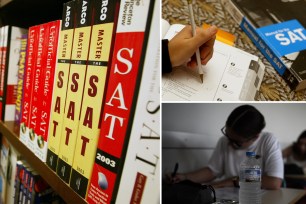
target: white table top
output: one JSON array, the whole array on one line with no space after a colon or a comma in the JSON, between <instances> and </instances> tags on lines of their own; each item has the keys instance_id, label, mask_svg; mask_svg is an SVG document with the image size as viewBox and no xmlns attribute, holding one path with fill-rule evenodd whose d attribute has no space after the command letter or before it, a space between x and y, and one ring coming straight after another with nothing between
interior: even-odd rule
<instances>
[{"instance_id":1,"label":"white table top","mask_svg":"<svg viewBox=\"0 0 306 204\"><path fill-rule=\"evenodd\" d=\"M306 191L305 190L297 189L286 188L282 188L278 190L262 190L262 204L293 204L303 197L306 193ZM223 200L221 199L228 200L238 201L239 188L229 187L225 188L215 189L216 191L216 195L218 203L223 203L219 201ZM235 203L233 202L222 202L225 203Z\"/></svg>"}]
</instances>

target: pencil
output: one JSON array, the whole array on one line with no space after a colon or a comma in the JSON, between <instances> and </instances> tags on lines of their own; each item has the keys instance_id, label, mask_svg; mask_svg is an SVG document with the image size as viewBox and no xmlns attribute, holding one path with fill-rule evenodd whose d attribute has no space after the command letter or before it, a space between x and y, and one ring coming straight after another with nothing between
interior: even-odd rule
<instances>
[{"instance_id":1,"label":"pencil","mask_svg":"<svg viewBox=\"0 0 306 204\"><path fill-rule=\"evenodd\" d=\"M179 164L177 163L176 162L175 167L173 173L171 175L172 177L176 176L176 175L178 168Z\"/></svg>"},{"instance_id":2,"label":"pencil","mask_svg":"<svg viewBox=\"0 0 306 204\"><path fill-rule=\"evenodd\" d=\"M194 18L192 2L192 0L187 0L188 4L189 12L190 21L192 28L193 36L197 35L196 34L196 26ZM204 74L202 68L201 62L199 49L197 49L196 52L196 57L198 68L198 72L200 76L201 81L203 84L203 76Z\"/></svg>"}]
</instances>

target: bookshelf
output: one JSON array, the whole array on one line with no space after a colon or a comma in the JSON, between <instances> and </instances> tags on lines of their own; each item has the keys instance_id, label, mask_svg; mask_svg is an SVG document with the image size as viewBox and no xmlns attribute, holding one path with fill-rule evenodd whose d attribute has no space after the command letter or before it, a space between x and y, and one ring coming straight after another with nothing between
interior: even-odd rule
<instances>
[{"instance_id":1,"label":"bookshelf","mask_svg":"<svg viewBox=\"0 0 306 204\"><path fill-rule=\"evenodd\" d=\"M0 25L1 26L9 25L14 26L26 28L30 28L30 32L32 28L34 29L38 29L42 30L39 34L37 38L33 38L36 36L34 35L28 35L31 36L27 39L32 43L29 47L30 52L28 52L30 57L26 59L32 59L31 63L33 61L35 61L31 64L32 65L28 64L25 65L27 69L32 71L28 73L34 73L33 75L36 73L35 78L36 76L37 81L42 81L38 77L42 76L38 74L38 72L34 72L32 68L34 67L35 68L43 73L41 70L43 69L37 69L38 65L38 61L42 61L42 58L41 56L46 53L43 53L43 41L40 39L45 39L47 38L43 38L43 34L48 35L47 32L51 34L51 31L53 36L53 33L50 28L50 30L44 30L40 28L44 28L45 24L45 23L56 20L57 19L62 19L63 4L69 1L70 0L62 0L52 1L48 0L44 1L32 0L0 0ZM8 121L6 122L1 122L0 120L0 136L6 138L8 138L7 139L11 145L13 147L17 150L20 155L24 155L22 159L26 160L29 165L34 168L37 172L62 198L65 202L70 203L85 203L87 202L72 189L72 188L76 189L71 185L73 187L71 187L64 182L58 175L62 175L65 170L65 169L56 168L62 170L61 174L59 172L58 174L51 169L48 165L40 160L36 155L40 155L41 154L32 153L34 152L30 150L32 150L36 148L34 147L38 145L42 150L42 146L46 148L46 145L42 145L43 143L41 139L37 140L40 142L36 142L36 140L34 140L35 142L24 143L21 141L23 137L22 138L23 133L21 132L19 136L19 127L14 125L15 121L6 120ZM143 66L142 66L144 62L147 57L145 54L147 42L145 41L144 40L143 45L139 46L137 55L139 55L140 56L135 56L139 59L135 60L135 65L139 66L139 70L141 70L141 72L139 71L135 77L135 81L137 82L137 90L138 92L139 87L138 85L140 82L142 71ZM154 1L152 0L148 0L143 4L135 5L139 7L137 11L137 13L139 16L143 14L143 10L142 9L143 5L145 5L145 8L149 11L148 14L148 19L150 19L150 21L142 21L143 27L147 29L144 31L149 31L150 26L151 18L153 12L151 12L154 5ZM48 119L43 121L42 123L35 123L37 118L41 118L45 117L46 116L40 117L35 114L37 113L39 114L43 112L38 112L36 108L33 108L32 104L28 106L26 105L23 107L28 107L32 106L31 110L34 110L30 113L35 116L32 117L32 118L35 124L40 124L35 127L39 127L41 129L48 125L49 123ZM94 187L93 194L96 196L96 193L98 196L92 199L95 201L99 199L100 200L102 201L102 199L110 197L107 193L102 192L98 195L96 192L101 189L106 191L98 185L99 189ZM110 184L116 187L116 188L113 194L111 191L110 195L114 195L113 200L110 199L106 201L107 203L111 202L111 203L115 202L116 197L114 196L118 195L117 192L118 186L120 186L119 181L119 177L120 178L118 175L118 179L112 183ZM77 10L77 14L82 14L83 17L84 6L85 8L88 1L84 0L82 1L78 1L77 4L79 9ZM69 16L68 17L69 13L74 13L72 9L65 4L65 7L64 12L66 16L63 19L75 19ZM100 5L99 3L103 3L103 1L96 1L94 2L98 4L94 6L95 10L89 10L95 13L96 14L101 11L101 7L105 6L103 5L105 4ZM73 44L76 45L80 46L85 49L86 48L88 48L87 44L79 43L75 43L78 42L83 41L83 31L81 35L73 35L75 36L81 36L79 41L74 42ZM131 197L132 193L138 189L132 185L129 186L131 193L121 193L121 195L125 195L127 197ZM101 37L101 35L105 35L105 37L105 38L111 36L104 33L105 31L104 26L103 28L99 28L99 31L97 28L98 34L102 40L104 37ZM120 173L121 175L121 169L118 168L123 168L123 163L125 155L122 156L124 156L122 160L121 162L120 160L120 166L117 168L120 170L114 170L114 174ZM115 5L116 9L122 8L126 8L124 6L130 2L128 1L122 1L123 3L119 5L120 4ZM82 188L79 187L82 180L78 179L77 182L71 182L71 184L75 184L76 184L78 190ZM148 36L148 32L146 32L142 31L141 35L138 36L143 37L146 41ZM133 53L131 55L130 50L127 50L129 55L128 58L131 58L131 63L134 59ZM92 165L87 162L89 161L84 161L86 162L81 164L89 168ZM37 95L38 100L33 100L34 97L32 97L31 101L37 101L41 99L42 99L41 95ZM83 146L79 149L84 156L85 147L85 144L83 149ZM120 16L125 18L125 10L121 9L122 11ZM136 92L135 93L135 100L133 97L133 107L135 103L136 105L136 97L138 93ZM132 127L132 119L130 120L128 124L129 124L129 132ZM154 185L156 192L159 192L159 185ZM106 160L110 158L102 157L107 159L101 162L103 162L110 166L108 163L109 160ZM89 149L95 154L96 154L96 148L97 147ZM136 17L135 20L135 24L139 24L137 22L139 21L140 17ZM152 191L148 191L147 196L145 197L150 197ZM158 59L155 59L155 63L151 63L156 66L158 65L157 60ZM157 77L152 78L150 74L149 76L150 80L157 79ZM135 171L131 172L136 175L138 175L136 173L135 166L133 166ZM10 1L4 5L2 4L1 3L4 1ZM139 33L138 30L134 30L137 35L137 38ZM64 34L62 39L64 39L63 42L68 42L64 40L66 36ZM137 9L131 7L130 12ZM38 50L42 52L38 54L34 52ZM96 111L97 115L100 117L99 113L102 111ZM25 75L27 78L32 77L32 75ZM95 15L94 17L100 17L101 20L101 15ZM135 180L134 185L138 184L136 178ZM91 160L93 160L97 157L91 157L90 156ZM146 183L142 183L142 187L143 187L147 184ZM49 39L53 39L55 38L49 36L48 41ZM92 15L86 15L90 18L92 18ZM153 181L159 181L159 177ZM139 198L139 192L135 197ZM101 195L106 195L101 199L100 199ZM38 43L34 45L37 47L34 47L33 43L33 42ZM134 106L132 109L131 107L131 111L135 110ZM99 176L102 174L95 174L95 176ZM156 52L156 56L159 56L159 53ZM133 117L127 116L127 120L128 119ZM64 135L68 137L67 142L69 139L69 135ZM159 23L159 18L155 21ZM72 23L67 23L70 25L75 25ZM65 46L65 51L63 52L68 52ZM73 151L67 151L65 152L71 153ZM141 192L141 194L145 194L147 192ZM72 81L75 79L73 78L68 81ZM32 89L33 86L27 86ZM156 168L157 172L158 173L159 168ZM98 65L98 66L103 65L104 67L103 63ZM127 139L124 143L125 143L129 142L128 141ZM113 51L109 54L113 55ZM44 60L44 63L48 63L50 61L46 62ZM82 81L86 81L85 80L80 80L83 85ZM80 88L82 94L82 92L83 88ZM66 91L63 91L64 95L65 95ZM119 20L116 20L116 23L119 22ZM36 57L35 59L36 55L40 57L41 57L41 58ZM58 42L55 40L53 40L53 42ZM103 42L103 47L105 47L105 45ZM95 80L96 76L92 78ZM156 148L158 151L158 154L160 150ZM130 168L129 171L130 175L131 173ZM70 61L67 63L69 66ZM35 25L41 25L39 26L33 26ZM78 28L82 26L77 26L77 28ZM91 30L91 26L87 26L90 28ZM154 43L157 45L160 43ZM118 52L121 52L118 48ZM82 60L87 62L86 58L85 60ZM157 71L153 73L159 73ZM42 131L45 133L48 131ZM41 160L45 161L45 158ZM99 182L95 182L96 185ZM140 65L140 62L137 61L142 61ZM79 20L81 21L80 25L82 22L82 20ZM89 76L85 74L84 76ZM141 139L137 137L136 139ZM31 149L31 145L33 144L33 145ZM158 176L160 174L155 174ZM92 179L90 177L88 180ZM100 121L96 120L97 121L100 123ZM108 25L105 27L109 27ZM122 36L125 34L121 34ZM93 41L96 45L95 41ZM135 49L131 49L132 51ZM27 60L27 62L29 61L31 60ZM53 62L55 61L57 60L53 60ZM80 75L76 75L74 76L78 76ZM159 99L159 95L157 95L158 97ZM155 161L159 161L158 159ZM91 177L91 173L90 171L90 175ZM89 6L88 11L90 8ZM38 39L39 41L35 40ZM102 49L102 46L101 48L98 49ZM68 61L70 58L69 56ZM50 79L51 80L47 82L49 82L52 80ZM90 37L94 35L89 36ZM18 38L21 39L21 37ZM123 48L121 49L126 49L124 48ZM10 50L15 50L13 49L12 49ZM56 50L54 49L53 49L51 50ZM116 56L115 53L114 56ZM135 70L133 69L132 69L130 70ZM91 81L88 82L91 83ZM53 160L52 159L51 164ZM119 29L118 32L119 34ZM76 37L74 38L77 39ZM48 54L49 56L49 51ZM108 56L107 59L109 58ZM159 102L158 105L159 107ZM154 113L155 115L155 110ZM132 114L134 113L133 111ZM55 163L54 161L53 164Z\"/></svg>"},{"instance_id":2,"label":"bookshelf","mask_svg":"<svg viewBox=\"0 0 306 204\"><path fill-rule=\"evenodd\" d=\"M0 121L0 135L6 137L10 143L36 171L40 174L53 189L59 194L66 203L74 203L83 204L88 203L83 199L76 193L63 181L57 176L56 172L52 171L46 164L41 161L38 157L34 155L32 151L27 148L18 138L19 134L19 126L16 126L13 121L8 121L6 122Z\"/></svg>"},{"instance_id":3,"label":"bookshelf","mask_svg":"<svg viewBox=\"0 0 306 204\"><path fill-rule=\"evenodd\" d=\"M39 0L0 0L0 26L10 25L28 29L31 26L40 24L63 18L62 17L63 4L70 0L47 0L43 1ZM0 121L0 137L6 137L10 143L23 157L46 181L62 198L67 203L88 203L71 189L69 185L68 185L57 176L56 172L53 171L27 148L19 139L19 127L15 125L13 121L6 122Z\"/></svg>"}]
</instances>

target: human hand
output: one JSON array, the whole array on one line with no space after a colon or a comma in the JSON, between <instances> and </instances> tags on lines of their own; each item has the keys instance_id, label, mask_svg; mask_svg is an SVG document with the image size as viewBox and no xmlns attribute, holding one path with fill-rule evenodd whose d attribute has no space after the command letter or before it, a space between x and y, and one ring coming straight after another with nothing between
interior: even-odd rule
<instances>
[{"instance_id":1,"label":"human hand","mask_svg":"<svg viewBox=\"0 0 306 204\"><path fill-rule=\"evenodd\" d=\"M233 186L235 187L234 185L233 178L230 178L223 180L210 184L215 188L231 187Z\"/></svg>"},{"instance_id":2,"label":"human hand","mask_svg":"<svg viewBox=\"0 0 306 204\"><path fill-rule=\"evenodd\" d=\"M213 54L213 48L216 36L217 30L217 26L212 26L209 28L204 30L204 29L197 27L195 36L192 35L192 26L185 26L182 30L169 41L168 46L170 58L171 63L173 67L181 65L187 62L187 65L193 68L197 66L195 55L196 51L199 47L201 60L201 64L206 65L208 61L212 58Z\"/></svg>"},{"instance_id":3,"label":"human hand","mask_svg":"<svg viewBox=\"0 0 306 204\"><path fill-rule=\"evenodd\" d=\"M186 174L178 174L180 173L176 174L175 176L172 176L172 174L166 174L166 181L169 183L178 183L187 179L187 178Z\"/></svg>"}]
</instances>

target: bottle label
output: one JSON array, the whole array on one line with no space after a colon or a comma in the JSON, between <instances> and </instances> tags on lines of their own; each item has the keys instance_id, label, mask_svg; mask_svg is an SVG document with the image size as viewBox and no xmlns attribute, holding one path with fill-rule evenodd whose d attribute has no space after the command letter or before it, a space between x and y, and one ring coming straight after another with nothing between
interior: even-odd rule
<instances>
[{"instance_id":1,"label":"bottle label","mask_svg":"<svg viewBox=\"0 0 306 204\"><path fill-rule=\"evenodd\" d=\"M245 169L245 175L244 173L245 181L246 182L260 182L261 180L261 170L259 169Z\"/></svg>"}]
</instances>

